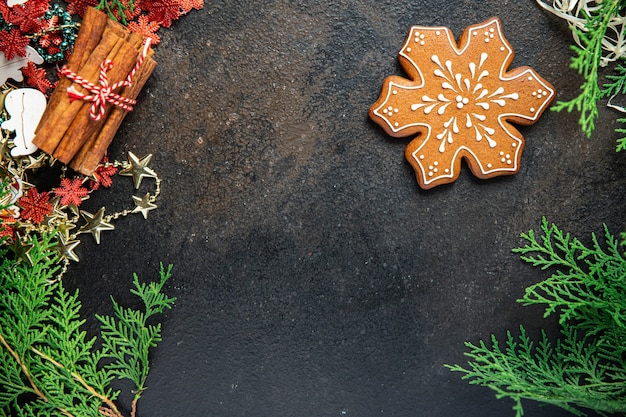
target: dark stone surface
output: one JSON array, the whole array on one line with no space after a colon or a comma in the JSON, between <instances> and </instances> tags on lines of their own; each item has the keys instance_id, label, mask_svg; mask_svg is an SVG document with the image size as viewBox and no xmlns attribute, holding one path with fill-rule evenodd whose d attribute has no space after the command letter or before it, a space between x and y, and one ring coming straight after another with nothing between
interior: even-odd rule
<instances>
[{"instance_id":1,"label":"dark stone surface","mask_svg":"<svg viewBox=\"0 0 626 417\"><path fill-rule=\"evenodd\" d=\"M402 75L396 56L411 25L445 25L458 36L465 27L496 15L503 21L505 35L517 52L513 66L530 65L557 88L559 100L577 95L580 79L568 69L570 36L564 24L537 7L534 1L343 1L330 4L285 0L244 2L229 0L207 0L204 10L192 12L163 33L156 53L159 65L110 150L113 158L124 159L127 151L154 155L152 166L163 179L159 209L151 212L148 221L137 215L117 220L115 232L104 232L99 246L86 235L78 251L81 261L71 267L65 282L81 289L86 314L109 312L108 294L127 301L133 271L145 279L156 276L159 262L175 264L168 292L179 299L164 319L163 342L153 351L151 373L138 415L143 417L268 416L390 416L469 417L512 416L511 402L497 400L489 389L469 385L442 365L464 361L464 340L477 341L524 324L533 332L553 324L542 319L542 311L516 304L525 287L545 277L510 253L521 242L518 234L539 226L542 215L586 241L606 223L614 233L622 232L626 213L623 209L626 157L615 153L614 113L604 108L593 139L585 139L577 126L577 115L546 113L536 125L520 129L527 140L520 172L515 176L483 181L476 180L465 167L457 182L423 192L402 153L409 139L392 139L367 118L367 109L376 99L386 75ZM86 208L107 204L107 212L128 206L132 184L120 177L111 191L102 191L84 204ZM565 411L527 403L527 416L565 416Z\"/></svg>"}]
</instances>

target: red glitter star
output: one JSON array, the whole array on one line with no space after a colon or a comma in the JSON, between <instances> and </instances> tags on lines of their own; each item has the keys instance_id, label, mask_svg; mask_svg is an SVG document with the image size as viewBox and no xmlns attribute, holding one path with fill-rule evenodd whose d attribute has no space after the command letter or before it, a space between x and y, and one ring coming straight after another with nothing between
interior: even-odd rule
<instances>
[{"instance_id":1,"label":"red glitter star","mask_svg":"<svg viewBox=\"0 0 626 417\"><path fill-rule=\"evenodd\" d=\"M29 43L31 41L16 28L6 31L0 31L0 50L4 52L6 59L10 61L16 56L26 56L26 47Z\"/></svg>"},{"instance_id":2,"label":"red glitter star","mask_svg":"<svg viewBox=\"0 0 626 417\"><path fill-rule=\"evenodd\" d=\"M46 70L43 68L37 67L32 61L28 61L28 64L24 67L20 69L26 78L28 85L32 87L37 89L43 93L46 94L49 89L53 87L52 83L48 80Z\"/></svg>"},{"instance_id":3,"label":"red glitter star","mask_svg":"<svg viewBox=\"0 0 626 417\"><path fill-rule=\"evenodd\" d=\"M41 223L45 216L52 212L53 206L48 203L50 195L46 192L39 193L35 187L28 190L27 194L19 199L18 203L21 208L21 217L25 219L31 219L35 224Z\"/></svg>"},{"instance_id":4,"label":"red glitter star","mask_svg":"<svg viewBox=\"0 0 626 417\"><path fill-rule=\"evenodd\" d=\"M89 191L82 186L83 182L80 178L69 179L67 178L63 178L60 183L60 187L54 188L53 191L55 195L61 198L60 203L64 206L70 205L79 206L82 202L84 197L88 195Z\"/></svg>"},{"instance_id":5,"label":"red glitter star","mask_svg":"<svg viewBox=\"0 0 626 417\"><path fill-rule=\"evenodd\" d=\"M106 188L110 188L113 182L112 177L118 172L118 168L113 165L108 164L108 158L106 155L96 169L93 176L96 180L90 180L89 185L90 192L91 191L97 190L101 185Z\"/></svg>"}]
</instances>

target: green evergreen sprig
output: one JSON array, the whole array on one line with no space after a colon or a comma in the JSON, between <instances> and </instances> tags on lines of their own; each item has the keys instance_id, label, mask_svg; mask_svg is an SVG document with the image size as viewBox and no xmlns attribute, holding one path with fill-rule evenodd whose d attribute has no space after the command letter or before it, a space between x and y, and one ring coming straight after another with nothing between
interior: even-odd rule
<instances>
[{"instance_id":1,"label":"green evergreen sprig","mask_svg":"<svg viewBox=\"0 0 626 417\"><path fill-rule=\"evenodd\" d=\"M528 399L558 406L580 416L585 415L584 409L594 410L600 414L626 412L626 264L619 241L605 228L603 245L593 234L591 245L586 245L543 219L541 227L542 234L539 238L532 230L521 237L527 241L525 246L514 250L522 259L540 269L553 271L550 277L527 288L523 297L518 301L524 305L545 305L544 317L557 314L561 328L560 337L552 342L543 330L539 342L533 342L522 325L517 336L508 331L504 349L493 334L490 345L481 340L477 345L466 341L468 366L445 365L452 370L463 373L463 378L474 384L488 387L495 391L497 398L511 398L514 402L513 408L517 417L523 416L522 400Z\"/></svg>"},{"instance_id":2,"label":"green evergreen sprig","mask_svg":"<svg viewBox=\"0 0 626 417\"><path fill-rule=\"evenodd\" d=\"M555 0L550 5L541 0L536 0L540 6L567 21L575 42L570 48L575 52L569 65L583 77L579 96L567 101L559 101L553 106L553 110L571 112L575 110L580 112L579 124L586 136L590 137L595 129L595 122L599 114L598 105L601 100L608 99L608 106L626 114L626 108L612 103L613 99L626 93L626 72L619 62L626 59L626 35L625 26L626 0L579 0L575 1ZM626 149L626 129L617 127L616 132L625 135L617 140L616 152ZM602 68L614 62L613 74L605 76L608 82L604 83L600 74ZM626 117L616 119L621 123L626 123Z\"/></svg>"},{"instance_id":3,"label":"green evergreen sprig","mask_svg":"<svg viewBox=\"0 0 626 417\"><path fill-rule=\"evenodd\" d=\"M603 97L609 97L609 106L621 111L624 111L623 107L615 106L610 103L612 99L617 96L626 94L626 68L621 65L617 65L614 69L615 75L607 75L606 77L610 82L604 84ZM626 149L626 128L620 127L614 130L622 136L617 139L617 144L616 151L620 152ZM617 122L621 124L626 124L626 117L617 118Z\"/></svg>"},{"instance_id":4,"label":"green evergreen sprig","mask_svg":"<svg viewBox=\"0 0 626 417\"><path fill-rule=\"evenodd\" d=\"M163 286L170 276L171 268L160 267L160 281L145 284L140 282L135 274L132 293L141 299L145 307L143 311L123 307L114 301L114 316L96 316L101 324L102 349L95 349L96 337L89 338L82 328L85 322L80 313L81 305L77 292L69 293L57 278L61 269L52 234L47 234L38 239L30 239L32 263L22 262L15 264L4 247L0 245L0 257L4 258L0 266L0 370L0 416L28 416L123 417L115 402L121 392L110 387L115 379L130 378L135 384L136 391L131 410L131 416L136 416L136 404L145 385L148 369L148 352L160 340L161 324L149 324L148 319L172 306L175 299L162 294Z\"/></svg>"},{"instance_id":5,"label":"green evergreen sprig","mask_svg":"<svg viewBox=\"0 0 626 417\"><path fill-rule=\"evenodd\" d=\"M156 314L162 313L173 305L175 298L168 297L161 291L171 272L171 265L167 270L161 269L161 281L147 284L140 283L136 274L133 281L135 288L130 291L144 302L144 311L121 307L112 297L115 316L109 316L95 315L101 324L103 343L103 355L112 361L105 366L106 370L119 379L128 379L135 384L133 404L133 410L145 387L149 369L149 350L155 347L161 340L161 324L148 324L149 320Z\"/></svg>"},{"instance_id":6,"label":"green evergreen sprig","mask_svg":"<svg viewBox=\"0 0 626 417\"><path fill-rule=\"evenodd\" d=\"M600 3L600 7L592 13L583 13L586 20L585 29L572 27L579 41L577 46L572 44L571 48L575 54L569 66L583 76L583 83L580 88L581 92L576 98L565 102L560 101L552 108L557 111L566 110L570 113L574 108L581 113L579 121L584 133L589 137L595 128L595 120L599 115L597 103L607 93L600 88L598 72L602 62L603 52L603 42L610 22L618 10L619 5L623 2L617 0L605 0Z\"/></svg>"},{"instance_id":7,"label":"green evergreen sprig","mask_svg":"<svg viewBox=\"0 0 626 417\"><path fill-rule=\"evenodd\" d=\"M98 4L94 7L98 10L104 11L108 14L111 19L118 21L124 25L128 24L127 18L127 14L131 14L134 12L135 0L128 0L124 1L120 0L99 0Z\"/></svg>"}]
</instances>

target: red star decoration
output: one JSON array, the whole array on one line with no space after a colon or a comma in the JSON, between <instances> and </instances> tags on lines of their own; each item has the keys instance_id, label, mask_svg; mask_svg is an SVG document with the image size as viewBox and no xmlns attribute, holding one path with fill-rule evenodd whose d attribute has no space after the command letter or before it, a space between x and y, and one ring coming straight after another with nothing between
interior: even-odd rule
<instances>
[{"instance_id":1,"label":"red star decoration","mask_svg":"<svg viewBox=\"0 0 626 417\"><path fill-rule=\"evenodd\" d=\"M160 27L159 22L151 22L146 15L141 15L136 22L130 22L128 25L128 29L132 32L137 33L145 38L151 38L151 46L156 46L160 41L160 37L155 33Z\"/></svg>"},{"instance_id":2,"label":"red star decoration","mask_svg":"<svg viewBox=\"0 0 626 417\"><path fill-rule=\"evenodd\" d=\"M77 14L83 18L86 9L90 7L94 7L98 4L98 0L68 0L67 12L71 14Z\"/></svg>"},{"instance_id":3,"label":"red star decoration","mask_svg":"<svg viewBox=\"0 0 626 417\"><path fill-rule=\"evenodd\" d=\"M5 217L0 214L0 242L5 237L11 240L15 237L15 226L14 228L15 219L11 217Z\"/></svg>"},{"instance_id":4,"label":"red star decoration","mask_svg":"<svg viewBox=\"0 0 626 417\"><path fill-rule=\"evenodd\" d=\"M82 202L84 197L86 197L90 192L82 186L83 182L80 178L69 179L67 178L63 178L60 183L60 187L54 188L53 191L55 195L61 198L60 203L64 206L70 205L79 206Z\"/></svg>"},{"instance_id":5,"label":"red star decoration","mask_svg":"<svg viewBox=\"0 0 626 417\"><path fill-rule=\"evenodd\" d=\"M96 179L89 182L89 187L90 191L97 190L101 185L106 188L110 188L113 182L112 177L117 173L118 169L113 165L108 165L109 158L105 156L94 172L93 176Z\"/></svg>"},{"instance_id":6,"label":"red star decoration","mask_svg":"<svg viewBox=\"0 0 626 417\"><path fill-rule=\"evenodd\" d=\"M180 0L154 0L150 1L145 1L140 4L143 10L148 12L148 20L157 22L164 27L171 27L172 21L180 18Z\"/></svg>"},{"instance_id":7,"label":"red star decoration","mask_svg":"<svg viewBox=\"0 0 626 417\"><path fill-rule=\"evenodd\" d=\"M2 50L7 60L12 60L16 56L26 56L26 47L31 40L21 33L19 29L14 28L8 31L0 31L0 50Z\"/></svg>"},{"instance_id":8,"label":"red star decoration","mask_svg":"<svg viewBox=\"0 0 626 417\"><path fill-rule=\"evenodd\" d=\"M182 13L186 14L187 13L191 11L193 9L202 9L204 5L204 1L202 0L181 0L181 5Z\"/></svg>"},{"instance_id":9,"label":"red star decoration","mask_svg":"<svg viewBox=\"0 0 626 417\"><path fill-rule=\"evenodd\" d=\"M27 194L19 199L18 203L21 208L21 217L25 219L31 219L35 224L41 223L45 216L51 213L54 207L48 202L50 196L48 192L39 193L35 187L28 190Z\"/></svg>"},{"instance_id":10,"label":"red star decoration","mask_svg":"<svg viewBox=\"0 0 626 417\"><path fill-rule=\"evenodd\" d=\"M49 89L53 87L52 83L47 78L47 74L45 69L36 66L32 61L28 61L28 64L24 67L20 69L26 78L28 85L39 90L40 91L45 94Z\"/></svg>"},{"instance_id":11,"label":"red star decoration","mask_svg":"<svg viewBox=\"0 0 626 417\"><path fill-rule=\"evenodd\" d=\"M47 2L37 1L32 1L32 0L20 5L15 5L10 8L10 12L7 17L8 23L18 27L22 33L35 33L42 29L42 23L41 18L49 8Z\"/></svg>"}]
</instances>

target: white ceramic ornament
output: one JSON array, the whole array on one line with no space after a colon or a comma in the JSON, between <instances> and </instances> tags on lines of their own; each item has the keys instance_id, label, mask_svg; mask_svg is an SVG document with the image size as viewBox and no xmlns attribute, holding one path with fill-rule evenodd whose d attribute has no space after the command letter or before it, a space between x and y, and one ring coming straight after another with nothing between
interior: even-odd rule
<instances>
[{"instance_id":1,"label":"white ceramic ornament","mask_svg":"<svg viewBox=\"0 0 626 417\"><path fill-rule=\"evenodd\" d=\"M20 83L23 79L23 75L20 69L28 64L28 61L32 61L33 63L38 65L42 64L44 60L35 49L29 46L26 46L26 56L14 56L11 60L7 60L4 54L0 52L0 84L4 84L7 79L11 78Z\"/></svg>"},{"instance_id":2,"label":"white ceramic ornament","mask_svg":"<svg viewBox=\"0 0 626 417\"><path fill-rule=\"evenodd\" d=\"M46 96L38 90L29 88L21 88L10 91L6 96L4 103L5 108L11 117L2 123L1 128L15 132L14 144L15 146L11 151L11 155L15 157L20 156L30 155L39 148L31 142L35 136L35 131L44 112L46 107Z\"/></svg>"}]
</instances>

